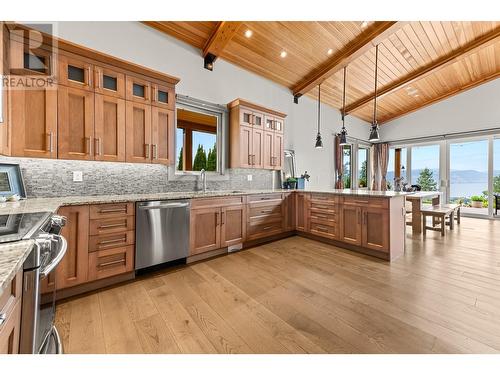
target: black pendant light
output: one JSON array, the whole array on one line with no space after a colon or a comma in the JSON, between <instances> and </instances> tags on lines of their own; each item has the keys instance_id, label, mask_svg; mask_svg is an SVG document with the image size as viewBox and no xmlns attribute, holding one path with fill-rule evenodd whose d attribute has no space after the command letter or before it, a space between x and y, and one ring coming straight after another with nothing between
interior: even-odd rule
<instances>
[{"instance_id":1,"label":"black pendant light","mask_svg":"<svg viewBox=\"0 0 500 375\"><path fill-rule=\"evenodd\" d=\"M343 78L343 96L342 117L342 128L340 134L339 133L340 139L340 143L338 144L342 145L340 146L347 145L347 132L345 126L345 107L346 87L346 71L347 67L344 67Z\"/></svg>"},{"instance_id":2,"label":"black pendant light","mask_svg":"<svg viewBox=\"0 0 500 375\"><path fill-rule=\"evenodd\" d=\"M378 63L378 45L376 45L376 49L375 72L375 80L374 101L373 120L372 122L370 134L369 139L370 142L376 142L380 140L379 130L378 129L379 127L377 121L377 97Z\"/></svg>"},{"instance_id":3,"label":"black pendant light","mask_svg":"<svg viewBox=\"0 0 500 375\"><path fill-rule=\"evenodd\" d=\"M322 84L318 85L318 131L316 139L315 148L321 149L323 146L322 138L321 136L320 129L320 125L321 117L320 119L321 105L320 99L321 91L321 85Z\"/></svg>"}]
</instances>

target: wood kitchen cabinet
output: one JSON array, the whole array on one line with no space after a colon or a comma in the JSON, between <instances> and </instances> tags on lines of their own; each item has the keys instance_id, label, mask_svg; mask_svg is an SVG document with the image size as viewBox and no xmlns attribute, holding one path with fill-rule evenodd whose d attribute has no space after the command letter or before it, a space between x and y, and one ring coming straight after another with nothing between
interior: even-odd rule
<instances>
[{"instance_id":1,"label":"wood kitchen cabinet","mask_svg":"<svg viewBox=\"0 0 500 375\"><path fill-rule=\"evenodd\" d=\"M174 131L175 127L174 120L174 111L160 107L152 106L152 114L151 112L152 120L151 138L152 146L152 158L151 162L157 164L163 164L167 165L174 162Z\"/></svg>"},{"instance_id":2,"label":"wood kitchen cabinet","mask_svg":"<svg viewBox=\"0 0 500 375\"><path fill-rule=\"evenodd\" d=\"M296 229L296 194L292 193L284 193L285 211L285 216L284 231L292 231Z\"/></svg>"},{"instance_id":3,"label":"wood kitchen cabinet","mask_svg":"<svg viewBox=\"0 0 500 375\"><path fill-rule=\"evenodd\" d=\"M66 238L68 245L66 254L61 262L57 267L55 272L57 289L62 289L78 285L88 281L88 267L89 233L89 205L84 205L80 206L66 206L59 209L58 214L67 217L67 223L60 234Z\"/></svg>"},{"instance_id":4,"label":"wood kitchen cabinet","mask_svg":"<svg viewBox=\"0 0 500 375\"><path fill-rule=\"evenodd\" d=\"M191 210L190 219L190 255L194 255L205 252L218 249L221 247L221 234L220 225L221 207L209 207L207 208L203 208Z\"/></svg>"},{"instance_id":5,"label":"wood kitchen cabinet","mask_svg":"<svg viewBox=\"0 0 500 375\"><path fill-rule=\"evenodd\" d=\"M94 160L94 93L83 89L64 86L60 85L58 91L58 155L60 159L83 160Z\"/></svg>"},{"instance_id":6,"label":"wood kitchen cabinet","mask_svg":"<svg viewBox=\"0 0 500 375\"><path fill-rule=\"evenodd\" d=\"M94 92L94 65L86 59L67 56L59 53L59 83L65 86L78 89Z\"/></svg>"},{"instance_id":7,"label":"wood kitchen cabinet","mask_svg":"<svg viewBox=\"0 0 500 375\"><path fill-rule=\"evenodd\" d=\"M148 162L152 159L151 158L151 105L139 103L132 101L127 101L126 106L126 162L139 162L141 163Z\"/></svg>"},{"instance_id":8,"label":"wood kitchen cabinet","mask_svg":"<svg viewBox=\"0 0 500 375\"><path fill-rule=\"evenodd\" d=\"M125 74L109 68L100 66L94 66L95 93L118 98L123 99L125 98Z\"/></svg>"},{"instance_id":9,"label":"wood kitchen cabinet","mask_svg":"<svg viewBox=\"0 0 500 375\"><path fill-rule=\"evenodd\" d=\"M57 158L57 152L58 102L58 94L57 85L49 86L47 83L47 86L39 89L27 90L9 90L9 115L10 119L9 130L2 141L4 148L4 153L11 156L42 158Z\"/></svg>"},{"instance_id":10,"label":"wood kitchen cabinet","mask_svg":"<svg viewBox=\"0 0 500 375\"><path fill-rule=\"evenodd\" d=\"M253 168L281 170L283 165L284 151L283 126L285 114L280 113L248 102L241 99L237 99L227 105L230 110L230 164L231 168ZM275 128L278 117L279 119L279 132Z\"/></svg>"},{"instance_id":11,"label":"wood kitchen cabinet","mask_svg":"<svg viewBox=\"0 0 500 375\"><path fill-rule=\"evenodd\" d=\"M126 75L126 97L127 101L132 101L143 104L151 104L151 83L147 80L132 76Z\"/></svg>"},{"instance_id":12,"label":"wood kitchen cabinet","mask_svg":"<svg viewBox=\"0 0 500 375\"><path fill-rule=\"evenodd\" d=\"M295 202L296 208L296 220L295 218L296 226L296 230L306 232L308 229L309 194L300 192L296 192Z\"/></svg>"},{"instance_id":13,"label":"wood kitchen cabinet","mask_svg":"<svg viewBox=\"0 0 500 375\"><path fill-rule=\"evenodd\" d=\"M126 123L126 107L125 100L118 97L99 94L95 94L95 111L94 131L93 135L94 139L94 160L109 161L114 161L116 162L125 161Z\"/></svg>"},{"instance_id":14,"label":"wood kitchen cabinet","mask_svg":"<svg viewBox=\"0 0 500 375\"><path fill-rule=\"evenodd\" d=\"M374 250L388 252L389 250L389 212L387 209L375 207L367 207L363 209L362 246Z\"/></svg>"},{"instance_id":15,"label":"wood kitchen cabinet","mask_svg":"<svg viewBox=\"0 0 500 375\"><path fill-rule=\"evenodd\" d=\"M190 256L199 254L237 244L244 242L246 235L246 211L245 198L241 196L235 196L231 197L212 198L202 199L195 199L191 201L190 224Z\"/></svg>"},{"instance_id":16,"label":"wood kitchen cabinet","mask_svg":"<svg viewBox=\"0 0 500 375\"><path fill-rule=\"evenodd\" d=\"M152 89L152 102L153 106L155 106L171 110L175 110L175 92L173 87L164 85L161 85L154 83L151 85Z\"/></svg>"},{"instance_id":17,"label":"wood kitchen cabinet","mask_svg":"<svg viewBox=\"0 0 500 375\"><path fill-rule=\"evenodd\" d=\"M347 205L343 205L341 212L341 240L344 242L359 246L361 246L362 242L362 223L361 221L362 211L361 207Z\"/></svg>"},{"instance_id":18,"label":"wood kitchen cabinet","mask_svg":"<svg viewBox=\"0 0 500 375\"><path fill-rule=\"evenodd\" d=\"M20 270L9 285L2 291L0 291L0 354L17 354L19 351L19 344L21 324L21 319L22 303L21 299L22 295L23 271Z\"/></svg>"}]
</instances>

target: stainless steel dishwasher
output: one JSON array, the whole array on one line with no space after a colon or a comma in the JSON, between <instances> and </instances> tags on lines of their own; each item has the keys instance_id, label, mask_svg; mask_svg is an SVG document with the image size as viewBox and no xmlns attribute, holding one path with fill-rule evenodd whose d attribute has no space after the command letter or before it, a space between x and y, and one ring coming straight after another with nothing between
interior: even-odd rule
<instances>
[{"instance_id":1,"label":"stainless steel dishwasher","mask_svg":"<svg viewBox=\"0 0 500 375\"><path fill-rule=\"evenodd\" d=\"M136 210L136 245L135 268L137 270L188 257L189 248L190 202L187 200L171 200L165 201L137 202Z\"/></svg>"}]
</instances>

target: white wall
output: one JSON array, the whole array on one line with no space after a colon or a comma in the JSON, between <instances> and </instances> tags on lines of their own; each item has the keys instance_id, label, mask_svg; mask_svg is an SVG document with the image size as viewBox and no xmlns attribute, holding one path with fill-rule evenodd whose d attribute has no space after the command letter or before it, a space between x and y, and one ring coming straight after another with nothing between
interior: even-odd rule
<instances>
[{"instance_id":1,"label":"white wall","mask_svg":"<svg viewBox=\"0 0 500 375\"><path fill-rule=\"evenodd\" d=\"M203 68L203 60L198 50L184 43L137 22L59 22L56 31L59 37L177 77L181 79L177 87L177 93L220 104L225 104L238 97L269 107L288 114L285 133L285 147L296 150L298 171L307 170L312 177L310 186L318 188L332 188L334 183L333 160L333 132L338 132L340 128L340 113L335 109L326 105L322 105L322 133L324 137L324 147L321 151L314 148L317 124L317 103L306 97L301 98L298 104L294 104L291 92L286 88L222 60L216 61L213 73ZM368 138L368 125L362 121L351 117L347 118L349 135L364 139Z\"/></svg>"},{"instance_id":2,"label":"white wall","mask_svg":"<svg viewBox=\"0 0 500 375\"><path fill-rule=\"evenodd\" d=\"M389 141L426 136L446 134L457 132L472 131L500 127L500 78L477 87L397 119L381 126L381 136L384 141Z\"/></svg>"}]
</instances>

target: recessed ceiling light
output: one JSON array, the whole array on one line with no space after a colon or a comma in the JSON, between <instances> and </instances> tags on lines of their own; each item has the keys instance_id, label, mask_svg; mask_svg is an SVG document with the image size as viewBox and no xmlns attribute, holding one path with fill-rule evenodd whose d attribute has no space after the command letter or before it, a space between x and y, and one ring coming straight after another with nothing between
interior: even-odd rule
<instances>
[{"instance_id":1,"label":"recessed ceiling light","mask_svg":"<svg viewBox=\"0 0 500 375\"><path fill-rule=\"evenodd\" d=\"M282 50L280 54L281 59L282 58L285 58L287 56L287 52L284 50Z\"/></svg>"},{"instance_id":2,"label":"recessed ceiling light","mask_svg":"<svg viewBox=\"0 0 500 375\"><path fill-rule=\"evenodd\" d=\"M249 29L248 28L245 32L245 37L249 38L253 35L253 31Z\"/></svg>"},{"instance_id":3,"label":"recessed ceiling light","mask_svg":"<svg viewBox=\"0 0 500 375\"><path fill-rule=\"evenodd\" d=\"M363 21L361 24L361 28L366 28L368 25L368 21Z\"/></svg>"},{"instance_id":4,"label":"recessed ceiling light","mask_svg":"<svg viewBox=\"0 0 500 375\"><path fill-rule=\"evenodd\" d=\"M333 49L329 48L331 49L328 49L327 53L328 55L332 55L333 53Z\"/></svg>"}]
</instances>

